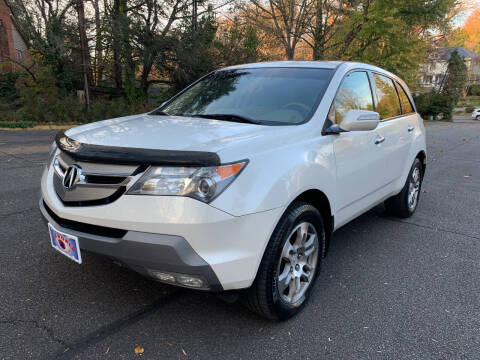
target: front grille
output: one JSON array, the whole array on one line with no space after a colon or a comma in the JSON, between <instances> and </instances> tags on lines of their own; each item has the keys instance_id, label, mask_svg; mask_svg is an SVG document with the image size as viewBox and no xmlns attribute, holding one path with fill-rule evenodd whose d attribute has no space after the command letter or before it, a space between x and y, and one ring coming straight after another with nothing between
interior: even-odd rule
<instances>
[{"instance_id":1,"label":"front grille","mask_svg":"<svg viewBox=\"0 0 480 360\"><path fill-rule=\"evenodd\" d=\"M59 225L67 229L68 229L88 234L113 238L122 238L127 232L127 230L120 229L100 226L70 220L61 218L54 213L47 205L44 200L43 202L45 209L52 219Z\"/></svg>"},{"instance_id":2,"label":"front grille","mask_svg":"<svg viewBox=\"0 0 480 360\"><path fill-rule=\"evenodd\" d=\"M65 153L61 151L53 162L53 185L58 196L65 206L84 206L103 205L111 203L121 197L126 191L135 176L141 171L145 171L145 167L137 165L123 165L83 162L76 161Z\"/></svg>"}]
</instances>

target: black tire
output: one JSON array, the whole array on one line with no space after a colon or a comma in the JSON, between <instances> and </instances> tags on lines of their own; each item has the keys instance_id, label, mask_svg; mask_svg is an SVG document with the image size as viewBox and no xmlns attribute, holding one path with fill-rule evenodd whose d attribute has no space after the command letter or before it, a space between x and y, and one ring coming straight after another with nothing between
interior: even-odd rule
<instances>
[{"instance_id":1,"label":"black tire","mask_svg":"<svg viewBox=\"0 0 480 360\"><path fill-rule=\"evenodd\" d=\"M480 115L477 115L476 118L477 121L480 121Z\"/></svg>"},{"instance_id":2,"label":"black tire","mask_svg":"<svg viewBox=\"0 0 480 360\"><path fill-rule=\"evenodd\" d=\"M421 191L421 186L423 179L423 169L421 161L417 158L416 158L411 168L405 184L400 193L390 198L385 201L385 205L386 209L389 214L403 218L407 218L413 215L417 207ZM420 177L420 181L418 191L417 199L414 207L413 208L409 206L409 186L412 179L412 174L414 173L415 169L419 169Z\"/></svg>"},{"instance_id":3,"label":"black tire","mask_svg":"<svg viewBox=\"0 0 480 360\"><path fill-rule=\"evenodd\" d=\"M275 320L285 320L297 314L305 306L321 267L321 261L324 253L325 239L325 233L323 220L319 211L314 207L307 203L295 200L283 215L276 227L268 244L259 267L256 278L252 286L244 295L244 304L252 311L264 317ZM293 305L285 301L280 294L277 285L277 273L281 259L283 248L291 233L297 226L303 222L307 222L313 226L317 232L318 244L317 264L307 287L301 299Z\"/></svg>"}]
</instances>

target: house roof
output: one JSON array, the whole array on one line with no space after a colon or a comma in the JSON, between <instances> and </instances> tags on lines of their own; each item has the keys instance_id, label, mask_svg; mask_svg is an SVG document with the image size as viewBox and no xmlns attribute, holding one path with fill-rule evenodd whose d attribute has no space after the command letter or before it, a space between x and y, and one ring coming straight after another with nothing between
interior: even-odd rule
<instances>
[{"instance_id":1,"label":"house roof","mask_svg":"<svg viewBox=\"0 0 480 360\"><path fill-rule=\"evenodd\" d=\"M480 56L480 55L474 52L469 50L462 47L445 47L441 48L438 48L431 51L431 55L436 58L447 61L450 59L451 55L455 50L458 52L459 56L465 59L466 58L475 58L479 56Z\"/></svg>"}]
</instances>

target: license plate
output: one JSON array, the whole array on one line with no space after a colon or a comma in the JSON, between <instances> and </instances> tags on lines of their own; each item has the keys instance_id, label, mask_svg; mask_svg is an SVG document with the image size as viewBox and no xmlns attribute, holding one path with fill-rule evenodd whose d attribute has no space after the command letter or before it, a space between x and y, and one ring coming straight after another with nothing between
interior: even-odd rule
<instances>
[{"instance_id":1,"label":"license plate","mask_svg":"<svg viewBox=\"0 0 480 360\"><path fill-rule=\"evenodd\" d=\"M50 237L53 248L77 263L81 264L82 262L81 254L79 244L78 237L71 235L65 233L57 230L49 223L48 225L49 229Z\"/></svg>"}]
</instances>

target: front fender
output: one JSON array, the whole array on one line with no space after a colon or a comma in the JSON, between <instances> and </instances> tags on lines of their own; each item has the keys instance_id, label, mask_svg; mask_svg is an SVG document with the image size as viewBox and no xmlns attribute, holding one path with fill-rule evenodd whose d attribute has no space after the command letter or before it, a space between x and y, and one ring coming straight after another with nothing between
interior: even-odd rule
<instances>
[{"instance_id":1,"label":"front fender","mask_svg":"<svg viewBox=\"0 0 480 360\"><path fill-rule=\"evenodd\" d=\"M285 207L302 192L313 189L321 190L330 200L333 213L335 208L335 203L332 199L335 192L335 160L333 152L333 144L330 137L319 136L304 142L274 148L260 152L251 157L249 163L245 169L226 191L210 204L215 207L235 216L240 216L269 210L280 207Z\"/></svg>"}]
</instances>

